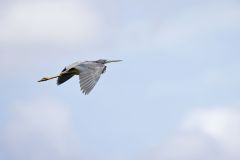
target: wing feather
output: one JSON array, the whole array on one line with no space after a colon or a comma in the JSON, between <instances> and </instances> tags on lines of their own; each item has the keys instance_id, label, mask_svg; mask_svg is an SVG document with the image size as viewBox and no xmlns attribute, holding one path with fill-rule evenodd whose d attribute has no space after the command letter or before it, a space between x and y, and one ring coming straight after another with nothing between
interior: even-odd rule
<instances>
[{"instance_id":1,"label":"wing feather","mask_svg":"<svg viewBox=\"0 0 240 160\"><path fill-rule=\"evenodd\" d=\"M81 89L84 94L89 94L91 91L95 86L98 81L99 80L105 66L103 65L94 64L94 66L93 66L89 64L85 64L87 65L83 67L85 68L80 72L79 77L80 81L80 85Z\"/></svg>"}]
</instances>

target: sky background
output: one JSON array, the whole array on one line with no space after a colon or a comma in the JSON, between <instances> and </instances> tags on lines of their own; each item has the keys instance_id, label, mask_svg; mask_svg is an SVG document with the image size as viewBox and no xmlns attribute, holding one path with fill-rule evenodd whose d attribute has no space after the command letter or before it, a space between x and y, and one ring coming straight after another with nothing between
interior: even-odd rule
<instances>
[{"instance_id":1,"label":"sky background","mask_svg":"<svg viewBox=\"0 0 240 160\"><path fill-rule=\"evenodd\" d=\"M1 78L0 89L0 160L176 160L240 160L240 73L240 4L239 0L120 0L116 1L110 0L47 0L0 0L0 68ZM123 59L121 63L109 64L107 70L91 93L87 97L80 92L78 77L74 77L66 83L58 87L55 81L51 81L44 83L36 83L43 76L54 75L58 73L67 65L79 60L95 60L104 58L109 59Z\"/></svg>"}]
</instances>

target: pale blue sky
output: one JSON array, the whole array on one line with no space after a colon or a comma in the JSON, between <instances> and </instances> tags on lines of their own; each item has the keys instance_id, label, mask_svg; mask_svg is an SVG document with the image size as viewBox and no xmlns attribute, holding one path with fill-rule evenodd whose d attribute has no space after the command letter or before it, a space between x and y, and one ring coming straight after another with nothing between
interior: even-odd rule
<instances>
[{"instance_id":1,"label":"pale blue sky","mask_svg":"<svg viewBox=\"0 0 240 160\"><path fill-rule=\"evenodd\" d=\"M2 79L0 85L1 90L0 111L0 159L7 160L36 160L40 159L51 160L148 160L210 160L214 159L225 160L236 160L240 158L238 151L240 144L240 103L239 99L240 91L240 77L239 73L240 65L240 1L196 1L180 1L174 0L168 1L144 0L112 1L108 0L72 1L27 1L13 0L11 1L0 1L0 71ZM43 76L56 74L69 64L78 60L94 60L99 58L114 59L123 59L121 63L109 64L106 72L101 78L94 90L87 96L81 94L77 76L58 88L55 81L40 84L36 82Z\"/></svg>"}]
</instances>

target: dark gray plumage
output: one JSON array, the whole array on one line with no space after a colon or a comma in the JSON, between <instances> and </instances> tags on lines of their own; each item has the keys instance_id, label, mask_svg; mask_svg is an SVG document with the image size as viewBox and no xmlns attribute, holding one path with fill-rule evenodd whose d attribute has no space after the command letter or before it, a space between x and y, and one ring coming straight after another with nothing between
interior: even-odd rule
<instances>
[{"instance_id":1,"label":"dark gray plumage","mask_svg":"<svg viewBox=\"0 0 240 160\"><path fill-rule=\"evenodd\" d=\"M57 81L57 85L60 85L68 80L74 76L73 74L67 74L67 73L63 75L59 77L58 77ZM66 69L65 67L62 71L62 72L66 71Z\"/></svg>"},{"instance_id":2,"label":"dark gray plumage","mask_svg":"<svg viewBox=\"0 0 240 160\"><path fill-rule=\"evenodd\" d=\"M53 77L47 78L45 77L43 78L39 81L38 82L46 81L51 79L58 78L57 80L57 84L60 85L62 84L71 78L75 75L79 75L81 91L85 94L89 94L96 84L100 78L101 74L102 74L106 71L106 67L105 65L106 63L115 62L119 62L122 60L118 60L108 61L109 60L99 59L101 60L93 61L79 61L72 64L64 68L60 74L60 75Z\"/></svg>"}]
</instances>

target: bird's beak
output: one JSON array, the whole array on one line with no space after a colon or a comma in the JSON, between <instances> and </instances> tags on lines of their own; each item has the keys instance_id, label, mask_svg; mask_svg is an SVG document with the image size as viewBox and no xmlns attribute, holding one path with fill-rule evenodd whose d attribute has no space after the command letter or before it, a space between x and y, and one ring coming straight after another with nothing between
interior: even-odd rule
<instances>
[{"instance_id":1,"label":"bird's beak","mask_svg":"<svg viewBox=\"0 0 240 160\"><path fill-rule=\"evenodd\" d=\"M105 63L117 62L121 62L123 60L110 60Z\"/></svg>"}]
</instances>

